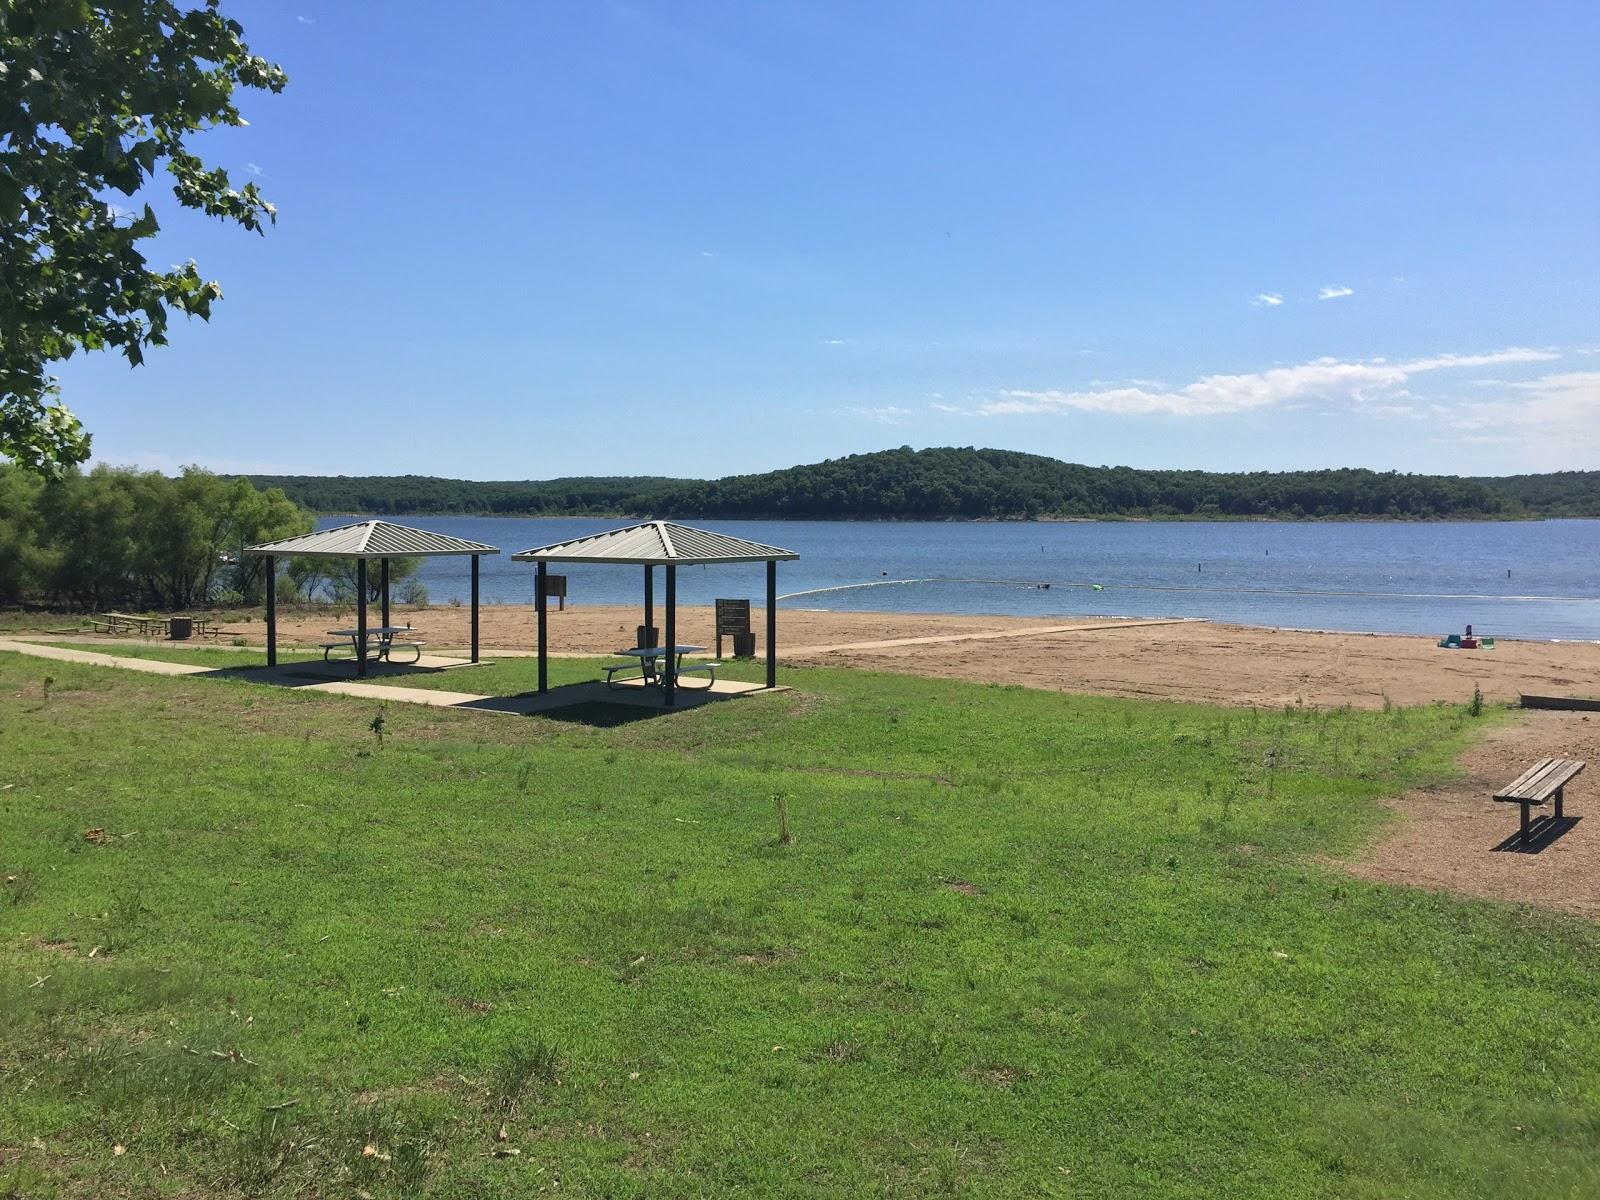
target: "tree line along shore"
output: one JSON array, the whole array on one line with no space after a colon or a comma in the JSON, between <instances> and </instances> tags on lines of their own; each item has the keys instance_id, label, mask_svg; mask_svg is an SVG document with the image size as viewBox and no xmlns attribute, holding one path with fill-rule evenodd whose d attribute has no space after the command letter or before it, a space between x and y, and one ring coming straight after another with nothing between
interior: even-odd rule
<instances>
[{"instance_id":1,"label":"tree line along shore","mask_svg":"<svg viewBox=\"0 0 1600 1200\"><path fill-rule=\"evenodd\" d=\"M423 476L249 476L258 487L277 488L312 512L399 515L608 516L641 515L709 519L908 520L1235 519L1503 520L1600 516L1600 470L1496 478L1406 474L1358 469L1231 473L1086 466L1021 452L962 448L911 449L906 447L761 473L702 480L649 477L568 477L535 481L475 481Z\"/></svg>"},{"instance_id":2,"label":"tree line along shore","mask_svg":"<svg viewBox=\"0 0 1600 1200\"><path fill-rule=\"evenodd\" d=\"M175 476L126 468L69 469L56 479L0 463L0 604L92 609L126 603L168 610L261 602L260 565L238 554L247 545L310 530L314 513L602 516L903 520L1507 520L1600 515L1600 471L1481 479L1343 470L1231 474L1087 467L1010 451L902 448L765 473L709 481L608 477L522 482L480 482L417 476L373 477L257 476L227 479L194 466ZM355 578L314 560L292 560L278 582L280 601L338 600L354 594ZM409 603L427 600L412 563L401 561L391 571Z\"/></svg>"}]
</instances>

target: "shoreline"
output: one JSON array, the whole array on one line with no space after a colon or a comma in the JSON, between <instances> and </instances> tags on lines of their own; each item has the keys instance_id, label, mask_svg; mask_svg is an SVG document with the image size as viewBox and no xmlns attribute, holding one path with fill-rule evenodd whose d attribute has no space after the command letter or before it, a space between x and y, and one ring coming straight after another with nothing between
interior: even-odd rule
<instances>
[{"instance_id":1,"label":"shoreline","mask_svg":"<svg viewBox=\"0 0 1600 1200\"><path fill-rule=\"evenodd\" d=\"M777 647L780 667L841 667L1087 694L1263 707L1374 707L1469 701L1477 688L1489 702L1516 702L1521 693L1600 696L1600 642L1499 640L1494 650L1439 649L1436 637L1252 627L1199 620L1069 617L1048 619L963 615L780 609ZM607 656L633 644L643 614L634 606L581 606L548 611L551 656ZM484 657L527 655L536 643L532 605L495 605L480 610L480 643ZM396 607L391 620L412 624L434 653L466 646L470 631L466 606ZM349 622L350 610L289 610L279 612L280 645L317 645L327 629ZM679 642L717 648L711 607L681 606L678 611ZM239 637L252 646L264 643L264 620L225 622L221 646ZM751 605L758 657L763 654L764 611Z\"/></svg>"},{"instance_id":2,"label":"shoreline","mask_svg":"<svg viewBox=\"0 0 1600 1200\"><path fill-rule=\"evenodd\" d=\"M1138 523L1181 524L1333 524L1392 525L1491 524L1530 523L1564 520L1596 520L1600 517L1548 516L1536 513L1503 515L1467 514L1427 517L1346 515L1297 517L1252 515L1134 514L1006 516L917 515L913 516L853 515L810 516L749 514L736 515L690 515L662 517L635 513L524 512L520 513L451 511L394 513L305 510L314 519L377 519L399 522L418 519L567 520L709 522L725 521L824 524L858 523L873 524L1115 524Z\"/></svg>"}]
</instances>

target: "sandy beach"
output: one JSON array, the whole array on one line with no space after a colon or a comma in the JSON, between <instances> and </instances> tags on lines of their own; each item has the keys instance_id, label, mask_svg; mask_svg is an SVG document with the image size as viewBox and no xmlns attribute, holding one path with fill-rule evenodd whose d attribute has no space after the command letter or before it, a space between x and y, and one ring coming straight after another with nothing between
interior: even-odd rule
<instances>
[{"instance_id":1,"label":"sandy beach","mask_svg":"<svg viewBox=\"0 0 1600 1200\"><path fill-rule=\"evenodd\" d=\"M778 635L781 664L833 665L1106 695L1261 706L1372 707L1469 700L1476 685L1488 700L1515 700L1519 693L1600 696L1600 644L1500 641L1494 650L1451 651L1423 637L1272 630L1198 622L1165 623L1071 618L1048 621L986 616L781 610ZM583 606L549 613L551 654L605 654L631 644L642 615L632 607ZM482 611L480 636L484 654L529 652L534 644L534 615L530 606L492 606ZM395 607L393 620L417 626L433 652L465 645L470 620L466 607L439 606L422 609ZM353 623L353 614L324 611L280 613L282 643L316 645L327 629ZM683 607L678 613L678 641L714 646L713 615L709 607ZM228 633L258 643L265 639L263 622L228 625ZM764 613L752 611L760 653Z\"/></svg>"}]
</instances>

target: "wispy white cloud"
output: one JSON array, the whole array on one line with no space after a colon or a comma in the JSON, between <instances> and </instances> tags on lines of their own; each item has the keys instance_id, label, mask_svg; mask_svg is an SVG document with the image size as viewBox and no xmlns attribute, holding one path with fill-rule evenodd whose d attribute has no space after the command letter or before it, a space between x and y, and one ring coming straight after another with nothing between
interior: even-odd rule
<instances>
[{"instance_id":1,"label":"wispy white cloud","mask_svg":"<svg viewBox=\"0 0 1600 1200\"><path fill-rule=\"evenodd\" d=\"M1284 303L1282 294L1258 293L1251 302L1256 307L1278 307Z\"/></svg>"},{"instance_id":2,"label":"wispy white cloud","mask_svg":"<svg viewBox=\"0 0 1600 1200\"><path fill-rule=\"evenodd\" d=\"M1398 362L1379 359L1351 362L1324 357L1307 363L1250 373L1206 376L1179 389L1129 385L1074 390L1007 390L977 406L975 412L990 416L1060 413L1077 411L1133 415L1201 416L1226 415L1310 401L1354 404L1404 399L1406 384L1416 376L1442 370L1540 363L1560 357L1555 351L1526 348L1510 348L1485 354L1449 354Z\"/></svg>"},{"instance_id":3,"label":"wispy white cloud","mask_svg":"<svg viewBox=\"0 0 1600 1200\"><path fill-rule=\"evenodd\" d=\"M901 424L913 415L910 409L893 405L871 407L855 407L846 410L852 414L866 420L882 424Z\"/></svg>"},{"instance_id":4,"label":"wispy white cloud","mask_svg":"<svg viewBox=\"0 0 1600 1200\"><path fill-rule=\"evenodd\" d=\"M246 162L246 168L247 172L253 175L262 176L264 173L260 167L253 162Z\"/></svg>"},{"instance_id":5,"label":"wispy white cloud","mask_svg":"<svg viewBox=\"0 0 1600 1200\"><path fill-rule=\"evenodd\" d=\"M305 25L313 25L316 23L314 19L303 15L297 15L295 19L297 23Z\"/></svg>"},{"instance_id":6,"label":"wispy white cloud","mask_svg":"<svg viewBox=\"0 0 1600 1200\"><path fill-rule=\"evenodd\" d=\"M853 339L834 338L822 339L821 345L830 346L841 346L853 344Z\"/></svg>"},{"instance_id":7,"label":"wispy white cloud","mask_svg":"<svg viewBox=\"0 0 1600 1200\"><path fill-rule=\"evenodd\" d=\"M1454 427L1468 433L1476 442L1513 444L1540 448L1547 458L1550 447L1557 447L1563 461L1592 460L1600 451L1600 371L1549 373L1534 379L1509 383L1506 394L1498 399L1465 403L1453 417Z\"/></svg>"},{"instance_id":8,"label":"wispy white cloud","mask_svg":"<svg viewBox=\"0 0 1600 1200\"><path fill-rule=\"evenodd\" d=\"M1346 297L1354 294L1354 289L1343 285L1324 285L1318 293L1318 299L1324 301Z\"/></svg>"}]
</instances>

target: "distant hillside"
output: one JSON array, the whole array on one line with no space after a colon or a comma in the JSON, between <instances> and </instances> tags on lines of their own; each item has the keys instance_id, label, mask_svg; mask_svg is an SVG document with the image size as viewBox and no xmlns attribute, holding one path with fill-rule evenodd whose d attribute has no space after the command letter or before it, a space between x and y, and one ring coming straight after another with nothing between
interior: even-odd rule
<instances>
[{"instance_id":1,"label":"distant hillside","mask_svg":"<svg viewBox=\"0 0 1600 1200\"><path fill-rule=\"evenodd\" d=\"M654 497L671 487L680 487L690 481L653 477L577 477L538 481L469 481L426 476L282 476L254 475L247 477L259 488L281 487L290 498L318 513L369 513L383 516L413 514L532 515L615 515L648 507Z\"/></svg>"},{"instance_id":2,"label":"distant hillside","mask_svg":"<svg viewBox=\"0 0 1600 1200\"><path fill-rule=\"evenodd\" d=\"M703 481L645 477L580 477L528 482L478 482L419 476L379 477L251 476L257 486L282 488L292 499L324 513L652 516L691 518L908 519L1192 518L1197 519L1361 519L1522 518L1538 515L1600 515L1600 472L1572 472L1498 480L1377 472L1361 469L1285 472L1220 473L1085 466L1020 452L964 448L911 449L907 447L768 472Z\"/></svg>"},{"instance_id":3,"label":"distant hillside","mask_svg":"<svg viewBox=\"0 0 1600 1200\"><path fill-rule=\"evenodd\" d=\"M1473 481L1496 488L1538 514L1545 517L1592 518L1600 517L1600 471L1563 471L1552 473L1480 478Z\"/></svg>"}]
</instances>

